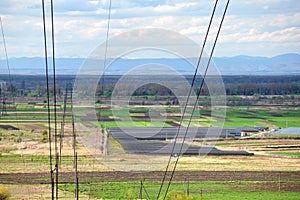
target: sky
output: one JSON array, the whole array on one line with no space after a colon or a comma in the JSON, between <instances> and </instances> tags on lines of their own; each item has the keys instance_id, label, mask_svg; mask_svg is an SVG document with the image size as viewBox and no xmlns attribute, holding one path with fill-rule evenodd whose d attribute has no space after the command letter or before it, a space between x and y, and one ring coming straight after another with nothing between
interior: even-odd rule
<instances>
[{"instance_id":1,"label":"sky","mask_svg":"<svg viewBox=\"0 0 300 200\"><path fill-rule=\"evenodd\" d=\"M243 55L272 57L280 54L291 53L300 53L300 0L253 0L249 1L231 0L214 54L219 57ZM112 0L111 20L109 32L109 39L132 29L147 28L161 28L177 32L190 38L202 46L205 34L215 0L204 0L200 1L190 0ZM87 57L97 46L105 42L106 37L109 0L54 0L55 38L56 57ZM0 0L0 11L7 48L8 57L40 57L44 56L42 15L41 6L41 0ZM213 39L225 5L225 0L219 0L219 5L216 12L216 16L208 42L208 47L212 45ZM50 0L45 0L47 9L47 30L50 30ZM3 40L1 40L0 58L5 58L5 53L3 46Z\"/></svg>"}]
</instances>

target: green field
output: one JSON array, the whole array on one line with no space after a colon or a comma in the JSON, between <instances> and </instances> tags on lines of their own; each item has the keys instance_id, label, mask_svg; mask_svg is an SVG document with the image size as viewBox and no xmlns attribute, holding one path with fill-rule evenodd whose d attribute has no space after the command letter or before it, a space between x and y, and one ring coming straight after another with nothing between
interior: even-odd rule
<instances>
[{"instance_id":1,"label":"green field","mask_svg":"<svg viewBox=\"0 0 300 200\"><path fill-rule=\"evenodd\" d=\"M20 131L0 129L0 173L23 173L26 169L27 173L49 172L48 142L44 141L42 132L48 129L47 108L43 106L37 106L18 103L16 111L7 111L7 115L2 116L0 125L10 125L20 129ZM209 157L203 158L195 156L183 156L178 163L177 171L259 171L270 172L299 171L299 149L271 149L266 147L280 145L299 145L299 136L292 136L274 135L267 138L252 138L248 140L237 139L216 141L217 148L234 149L241 149L261 153L252 157L237 156ZM243 199L270 199L278 200L285 199L290 200L299 198L299 192L295 192L300 185L299 180L284 180L282 183L286 189L281 188L281 183L273 181L245 181L219 181L189 182L189 199ZM115 122L113 110L100 110L98 105L96 111L107 120L99 121L93 120L87 120L90 124L100 127L172 127L172 123L180 124L180 108L175 106L164 106L163 108L134 106L130 107L129 111L124 109L117 110L119 118ZM282 127L300 127L300 109L287 106L269 107L247 106L237 106L235 107L227 107L224 126L229 127L255 126ZM80 184L80 195L94 199L138 199L140 194L140 185L138 181L119 182L115 181L97 182L90 182L84 179ZM216 108L212 113L209 107L203 107L199 112L195 113L190 126L222 126L220 111ZM77 148L78 154L78 169L83 172L92 171L110 171L110 169L88 154L82 144L78 144ZM73 172L72 137L64 138L60 172ZM159 182L144 181L143 198L155 199L160 185ZM188 188L185 181L172 183L169 191L177 191L184 194ZM76 122L82 122L89 114L90 108L79 107L76 116ZM71 197L74 191L74 185L62 182L59 187L61 191L68 191ZM58 108L58 124L62 119L61 108ZM188 126L189 115L184 118L182 125ZM66 122L72 121L69 113L66 118ZM148 117L151 112L156 114L152 119ZM12 188L19 185L7 185ZM71 127L68 123L69 136ZM53 126L53 117L53 113L51 117ZM187 114L192 114L189 109ZM74 177L70 177L71 183ZM172 122L171 124L164 121Z\"/></svg>"},{"instance_id":2,"label":"green field","mask_svg":"<svg viewBox=\"0 0 300 200\"><path fill-rule=\"evenodd\" d=\"M248 126L248 127L255 126L283 127L300 127L300 108L286 107L282 106L274 109L268 108L260 108L255 106L249 107L240 106L238 107L226 107L226 115L222 116L218 110L211 111L210 109L204 108L199 112L195 113L191 121L191 126L200 126L204 127L211 126L239 127ZM133 117L140 116L136 113L146 113L150 110L147 108L140 107L133 109L131 109L132 113L129 113L124 110L118 110L119 117L124 117L124 119L132 117L135 123L129 124L124 121L117 124L125 127L132 126L162 126L169 127L169 125L163 123L158 119L152 118L150 124L149 119L135 119ZM180 109L177 107L169 107L164 111L167 113L180 113ZM108 118L113 116L112 110L104 110L99 112ZM114 127L118 125L114 122L110 122L104 121L99 123L103 124L107 127ZM186 114L182 123L183 126L187 126L190 120L190 116ZM179 124L181 118L168 117L167 121L175 122ZM220 118L224 117L224 125ZM191 115L191 112L187 113ZM212 117L210 114L213 113Z\"/></svg>"},{"instance_id":3,"label":"green field","mask_svg":"<svg viewBox=\"0 0 300 200\"><path fill-rule=\"evenodd\" d=\"M172 182L169 191L171 193L180 193L186 196L187 188L188 190L190 199L201 199L220 200L218 199L227 200L242 200L253 199L258 200L263 199L282 200L280 199L294 200L299 199L299 193L293 192L279 191L279 183L269 182L260 183L243 181L241 182L189 182L188 187L186 182ZM99 183L80 184L79 189L80 193L96 198L109 199L138 199L140 196L140 189L141 187L139 182L97 182ZM160 182L143 182L145 189L142 190L142 198L156 199L160 186ZM66 189L71 192L74 191L74 185L67 184L69 185L61 185L60 189ZM262 189L256 189L260 187L265 188L277 186L277 190L273 191L269 191ZM160 196L161 199L164 194L166 187L164 187ZM299 185L299 181L291 184Z\"/></svg>"},{"instance_id":4,"label":"green field","mask_svg":"<svg viewBox=\"0 0 300 200\"><path fill-rule=\"evenodd\" d=\"M247 106L237 106L233 107L227 107L224 115L223 109L214 108L212 111L209 107L204 107L194 113L191 122L191 126L205 127L212 126L238 127L247 126L257 126L280 127L300 127L300 109L296 107L283 106L271 107ZM125 127L171 127L172 125L165 123L167 121L172 123L179 124L180 122L180 114L182 111L179 106L147 107L131 107L130 109L100 110L99 104L96 108L99 115L110 120L96 121L90 123L98 126L102 125L109 128L118 126ZM1 117L1 122L13 124L20 123L47 123L47 110L46 106L38 106L27 104L16 104L16 111L7 111L7 115ZM76 121L80 122L82 117L86 117L89 112L94 109L81 107L76 109ZM188 108L183 120L182 125L187 126L189 122L192 111ZM57 114L58 121L62 119L62 109L60 106L57 111L61 113ZM149 118L149 114L151 117L151 112L156 114L156 116ZM70 121L70 113L67 113L68 117L65 119ZM54 116L52 112L51 116L51 120L53 120ZM113 120L116 116L118 123ZM134 123L129 123L130 118Z\"/></svg>"},{"instance_id":5,"label":"green field","mask_svg":"<svg viewBox=\"0 0 300 200\"><path fill-rule=\"evenodd\" d=\"M237 107L235 108L228 108L226 114L226 119L225 126L229 127L240 126L249 126L270 125L280 127L300 127L300 109L296 108L283 107L275 109L271 109L263 108L260 109L256 107Z\"/></svg>"}]
</instances>

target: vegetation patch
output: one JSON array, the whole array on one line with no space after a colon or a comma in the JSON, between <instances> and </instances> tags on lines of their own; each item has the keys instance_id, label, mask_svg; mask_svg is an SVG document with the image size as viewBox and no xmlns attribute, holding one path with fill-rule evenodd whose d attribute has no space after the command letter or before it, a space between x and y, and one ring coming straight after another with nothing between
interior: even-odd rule
<instances>
[{"instance_id":1,"label":"vegetation patch","mask_svg":"<svg viewBox=\"0 0 300 200\"><path fill-rule=\"evenodd\" d=\"M8 200L11 196L11 194L9 190L3 186L0 185L0 200Z\"/></svg>"},{"instance_id":2,"label":"vegetation patch","mask_svg":"<svg viewBox=\"0 0 300 200\"><path fill-rule=\"evenodd\" d=\"M299 192L285 191L279 191L280 189L278 183L266 182L260 184L261 190L257 188L257 182L229 182L231 181L209 182L205 181L203 182L181 182L172 182L169 191L167 195L167 199L172 199L171 196L175 196L183 199L221 199L223 200L240 199L244 200L249 199L272 199L279 200L283 199L294 200L298 199ZM143 183L144 188L141 189L140 182L101 182L85 184L79 184L79 192L82 194L88 195L95 198L110 199L134 199L145 198L156 199L160 186L160 182L146 182ZM61 185L60 189L66 188L69 191L74 191L74 185L69 184L67 185ZM166 187L167 183L166 182L160 196L161 199L165 195ZM268 187L273 188L271 189L278 188L274 191L268 191ZM300 183L291 183L291 186L296 186ZM288 190L287 185L285 189ZM257 190L251 189L256 188Z\"/></svg>"},{"instance_id":3,"label":"vegetation patch","mask_svg":"<svg viewBox=\"0 0 300 200\"><path fill-rule=\"evenodd\" d=\"M300 152L272 152L272 154L286 157L299 158L300 158Z\"/></svg>"},{"instance_id":4,"label":"vegetation patch","mask_svg":"<svg viewBox=\"0 0 300 200\"><path fill-rule=\"evenodd\" d=\"M20 129L16 127L11 125L0 125L0 128L6 130L18 130Z\"/></svg>"}]
</instances>

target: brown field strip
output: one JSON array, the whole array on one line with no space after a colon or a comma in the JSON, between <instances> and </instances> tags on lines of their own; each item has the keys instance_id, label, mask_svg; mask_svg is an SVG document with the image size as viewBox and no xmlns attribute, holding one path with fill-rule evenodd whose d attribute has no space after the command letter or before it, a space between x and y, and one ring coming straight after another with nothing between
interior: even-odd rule
<instances>
[{"instance_id":1,"label":"brown field strip","mask_svg":"<svg viewBox=\"0 0 300 200\"><path fill-rule=\"evenodd\" d=\"M293 181L300 182L300 172L282 172L274 171L270 172L248 171L177 171L173 179L175 181L186 181L187 179L190 181L226 181L230 182L235 181L272 181L277 182L280 178L280 181L284 182ZM150 172L137 172L135 173L131 172L127 172L115 171L113 172L79 172L79 177L80 183L103 181L139 181L142 177L146 177L146 181L161 181L164 172L160 171ZM50 174L45 172L41 173L0 173L0 184L48 184L50 180ZM70 172L60 172L59 177L60 183L72 183L75 181L73 179L74 173ZM297 190L300 191L300 186Z\"/></svg>"}]
</instances>

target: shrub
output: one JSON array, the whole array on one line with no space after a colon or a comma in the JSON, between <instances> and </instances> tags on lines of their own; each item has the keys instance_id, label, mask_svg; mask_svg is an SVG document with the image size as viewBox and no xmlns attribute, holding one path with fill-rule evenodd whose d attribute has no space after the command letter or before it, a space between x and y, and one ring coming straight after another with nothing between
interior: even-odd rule
<instances>
[{"instance_id":1,"label":"shrub","mask_svg":"<svg viewBox=\"0 0 300 200\"><path fill-rule=\"evenodd\" d=\"M170 191L167 195L165 199L168 200L190 200L194 199L192 197L188 197L183 191L173 190L174 191Z\"/></svg>"},{"instance_id":2,"label":"shrub","mask_svg":"<svg viewBox=\"0 0 300 200\"><path fill-rule=\"evenodd\" d=\"M48 132L45 130L42 131L42 136L39 141L40 142L44 142L44 143L48 141Z\"/></svg>"},{"instance_id":3,"label":"shrub","mask_svg":"<svg viewBox=\"0 0 300 200\"><path fill-rule=\"evenodd\" d=\"M42 132L42 136L47 137L48 134L46 130L43 130Z\"/></svg>"},{"instance_id":4,"label":"shrub","mask_svg":"<svg viewBox=\"0 0 300 200\"><path fill-rule=\"evenodd\" d=\"M132 188L129 188L128 190L128 194L127 199L129 200L133 199L133 193L134 193Z\"/></svg>"},{"instance_id":5,"label":"shrub","mask_svg":"<svg viewBox=\"0 0 300 200\"><path fill-rule=\"evenodd\" d=\"M18 138L14 138L14 142L19 143L21 143L22 142L22 138L20 137L16 137Z\"/></svg>"},{"instance_id":6,"label":"shrub","mask_svg":"<svg viewBox=\"0 0 300 200\"><path fill-rule=\"evenodd\" d=\"M4 187L2 186L0 186L0 200L8 200L11 195L10 191Z\"/></svg>"}]
</instances>

